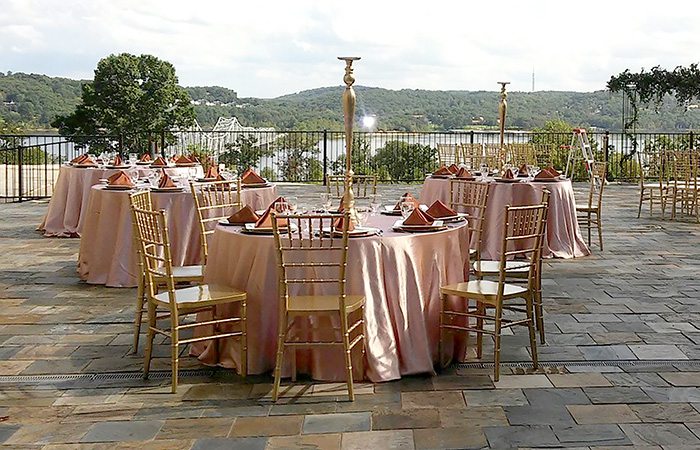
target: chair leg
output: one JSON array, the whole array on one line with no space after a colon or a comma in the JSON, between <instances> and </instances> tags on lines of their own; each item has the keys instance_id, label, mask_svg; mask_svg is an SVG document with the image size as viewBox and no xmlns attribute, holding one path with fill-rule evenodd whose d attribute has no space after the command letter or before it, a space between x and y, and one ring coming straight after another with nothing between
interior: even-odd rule
<instances>
[{"instance_id":1,"label":"chair leg","mask_svg":"<svg viewBox=\"0 0 700 450\"><path fill-rule=\"evenodd\" d=\"M477 316L476 327L478 331L477 334L477 358L481 359L483 355L483 325L484 321L483 317L485 314L485 306L481 303L477 302L477 309L476 309L478 317Z\"/></svg>"},{"instance_id":2,"label":"chair leg","mask_svg":"<svg viewBox=\"0 0 700 450\"><path fill-rule=\"evenodd\" d=\"M588 221L586 223L587 229L588 245L590 248L591 244L591 213L589 212L588 211L586 220Z\"/></svg>"},{"instance_id":3,"label":"chair leg","mask_svg":"<svg viewBox=\"0 0 700 450\"><path fill-rule=\"evenodd\" d=\"M438 333L439 333L438 340L437 363L437 368L439 372L443 367L442 363L443 359L442 357L443 351L443 313L446 300L446 295L442 294L440 297L439 322Z\"/></svg>"},{"instance_id":4,"label":"chair leg","mask_svg":"<svg viewBox=\"0 0 700 450\"><path fill-rule=\"evenodd\" d=\"M500 355L501 333L502 305L498 304L495 309L495 317L494 340L494 381L498 382L500 373Z\"/></svg>"},{"instance_id":5,"label":"chair leg","mask_svg":"<svg viewBox=\"0 0 700 450\"><path fill-rule=\"evenodd\" d=\"M354 392L353 380L352 365L352 358L350 345L349 340L349 335L347 329L347 324L348 318L346 312L340 312L345 316L340 320L344 320L345 325L342 330L343 334L343 347L345 355L346 372L347 380L348 393L348 397L350 401L354 401L355 397Z\"/></svg>"},{"instance_id":6,"label":"chair leg","mask_svg":"<svg viewBox=\"0 0 700 450\"><path fill-rule=\"evenodd\" d=\"M135 315L134 328L134 336L132 354L137 354L139 342L141 325L143 316L143 309L145 298L145 278L143 274L139 278L137 290L137 298Z\"/></svg>"},{"instance_id":7,"label":"chair leg","mask_svg":"<svg viewBox=\"0 0 700 450\"><path fill-rule=\"evenodd\" d=\"M603 244L602 227L602 223L600 215L600 212L596 212L596 221L598 232L599 242L600 246L600 250L603 251Z\"/></svg>"},{"instance_id":8,"label":"chair leg","mask_svg":"<svg viewBox=\"0 0 700 450\"><path fill-rule=\"evenodd\" d=\"M247 344L247 303L245 299L241 303L241 333L242 331L241 340L241 357L240 374L242 377L246 377L247 373L248 347Z\"/></svg>"},{"instance_id":9,"label":"chair leg","mask_svg":"<svg viewBox=\"0 0 700 450\"><path fill-rule=\"evenodd\" d=\"M534 327L533 306L533 300L530 295L526 300L526 312L528 320L528 328L531 350L533 362L533 367L535 370L538 369L538 364L537 347Z\"/></svg>"},{"instance_id":10,"label":"chair leg","mask_svg":"<svg viewBox=\"0 0 700 450\"><path fill-rule=\"evenodd\" d=\"M638 209L638 213L637 218L639 219L641 215L642 206L644 197L644 189L642 188L640 192L640 195Z\"/></svg>"},{"instance_id":11,"label":"chair leg","mask_svg":"<svg viewBox=\"0 0 700 450\"><path fill-rule=\"evenodd\" d=\"M366 356L365 339L367 335L366 330L366 324L364 312L364 304L360 310L360 317L362 321L362 337L360 345L361 345L361 370L360 372L362 377L361 380L365 380L365 360ZM376 192L376 185L375 187L375 194Z\"/></svg>"},{"instance_id":12,"label":"chair leg","mask_svg":"<svg viewBox=\"0 0 700 450\"><path fill-rule=\"evenodd\" d=\"M177 316L171 316L171 353L172 387L171 389L172 393L176 393L178 384L179 364L179 321Z\"/></svg>"},{"instance_id":13,"label":"chair leg","mask_svg":"<svg viewBox=\"0 0 700 450\"><path fill-rule=\"evenodd\" d=\"M276 359L276 363L274 371L274 379L272 395L273 401L277 401L278 397L281 378L281 372L282 368L285 338L287 323L288 321L286 312L279 317L280 324L278 328L278 341Z\"/></svg>"},{"instance_id":14,"label":"chair leg","mask_svg":"<svg viewBox=\"0 0 700 450\"><path fill-rule=\"evenodd\" d=\"M156 309L155 305L148 301L148 326L146 346L144 353L144 372L143 376L147 380L149 373L151 360L153 344L155 334L154 329L156 325Z\"/></svg>"},{"instance_id":15,"label":"chair leg","mask_svg":"<svg viewBox=\"0 0 700 450\"><path fill-rule=\"evenodd\" d=\"M541 286L539 286L536 295L535 312L535 316L537 324L537 327L539 334L541 344L545 344L545 333L543 316L542 295Z\"/></svg>"}]
</instances>

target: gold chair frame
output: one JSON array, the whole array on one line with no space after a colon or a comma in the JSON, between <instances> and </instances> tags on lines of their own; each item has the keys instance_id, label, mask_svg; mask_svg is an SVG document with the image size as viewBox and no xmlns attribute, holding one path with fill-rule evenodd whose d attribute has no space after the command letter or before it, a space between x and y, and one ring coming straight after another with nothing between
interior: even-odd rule
<instances>
[{"instance_id":1,"label":"gold chair frame","mask_svg":"<svg viewBox=\"0 0 700 450\"><path fill-rule=\"evenodd\" d=\"M540 263L546 205L516 207L506 206L499 269L498 281L482 280L474 280L441 287L440 330L438 353L438 365L442 367L443 332L475 332L477 336L477 357L481 359L483 351L483 335L488 334L494 338L494 382L499 380L500 366L501 330L517 325L526 326L528 330L534 370L538 368L537 347L534 326L534 298L536 294L536 272ZM524 258L528 268L527 286L506 283L507 274L506 263L509 258ZM467 300L466 311L447 310L448 296L455 296ZM503 310L525 313L526 318L517 320L503 318ZM520 305L511 305L507 302L516 298L525 299L525 309ZM485 320L494 322L494 331L483 329ZM466 319L466 325L453 322L455 317ZM473 309L468 304L471 299L476 300L476 305ZM495 314L487 315L487 308L495 309ZM519 250L507 250L518 246L526 247ZM470 319L476 319L475 327L471 325Z\"/></svg>"},{"instance_id":2,"label":"gold chair frame","mask_svg":"<svg viewBox=\"0 0 700 450\"><path fill-rule=\"evenodd\" d=\"M642 152L637 152L637 158L640 169L640 181L639 185L640 191L637 218L640 218L644 201L649 201L649 215L652 216L655 199L655 196L658 192L658 200L664 216L665 198L668 193L668 174L669 174L666 149L659 149L658 151L646 151L649 156L646 162L643 159ZM651 180L658 180L658 182L650 181ZM644 167L648 167L647 171Z\"/></svg>"},{"instance_id":3,"label":"gold chair frame","mask_svg":"<svg viewBox=\"0 0 700 450\"><path fill-rule=\"evenodd\" d=\"M214 233L216 225L219 221L227 218L236 211L242 207L241 196L241 179L235 179L233 180L223 180L219 181L190 183L190 187L196 210L199 223L202 253L202 261L205 265L208 257L208 237Z\"/></svg>"},{"instance_id":4,"label":"gold chair frame","mask_svg":"<svg viewBox=\"0 0 700 450\"><path fill-rule=\"evenodd\" d=\"M296 379L296 349L303 347L343 347L349 400L354 401L352 350L359 343L362 350L362 361L364 365L365 347L364 295L347 295L346 290L349 212L344 213L342 235L337 237L335 232L323 233L323 229L333 229L334 221L338 220L338 215L322 214L305 215L277 214L272 211L273 230L277 251L279 294L278 342L272 396L273 402L278 400L285 349L292 348L292 380ZM312 315L339 316L340 328L331 327L336 339L319 341L307 340L290 340L290 332L294 327L295 317ZM338 295L295 295L289 291L306 286L316 290L331 285L337 285ZM278 220L286 220L298 227L284 236L278 225ZM326 275L336 271L337 276ZM351 323L351 315L356 316ZM336 331L341 335L339 340Z\"/></svg>"},{"instance_id":5,"label":"gold chair frame","mask_svg":"<svg viewBox=\"0 0 700 450\"><path fill-rule=\"evenodd\" d=\"M460 156L461 150L461 146L457 144L437 144L438 162L440 166L449 166L453 164L459 165L461 163Z\"/></svg>"},{"instance_id":6,"label":"gold chair frame","mask_svg":"<svg viewBox=\"0 0 700 450\"><path fill-rule=\"evenodd\" d=\"M603 194L606 182L606 173L607 163L603 162L595 162L593 170L590 179L588 197L586 206L577 206L576 211L579 224L587 229L587 239L589 247L591 246L591 229L595 227L598 232L600 250L603 251L602 218L602 208Z\"/></svg>"},{"instance_id":7,"label":"gold chair frame","mask_svg":"<svg viewBox=\"0 0 700 450\"><path fill-rule=\"evenodd\" d=\"M479 143L466 143L461 145L461 162L473 170L478 169L484 157L483 149L483 145Z\"/></svg>"},{"instance_id":8,"label":"gold chair frame","mask_svg":"<svg viewBox=\"0 0 700 450\"><path fill-rule=\"evenodd\" d=\"M501 144L495 144L489 143L484 145L484 156L483 161L492 169L496 169L500 170L504 164L506 160L506 148L499 145Z\"/></svg>"},{"instance_id":9,"label":"gold chair frame","mask_svg":"<svg viewBox=\"0 0 700 450\"><path fill-rule=\"evenodd\" d=\"M676 220L678 209L680 203L680 212L689 216L695 214L696 221L700 222L700 209L698 189L698 173L699 159L694 150L690 149L670 152L668 160L671 170L671 176L668 187L668 194L665 201L671 200L671 212L670 216L671 220ZM665 204L662 211L665 211Z\"/></svg>"},{"instance_id":10,"label":"gold chair frame","mask_svg":"<svg viewBox=\"0 0 700 450\"><path fill-rule=\"evenodd\" d=\"M470 245L469 253L470 260L480 260L483 236L483 232L486 220L486 212L489 190L489 184L481 182L452 179L450 181L450 207L455 211L468 214L467 221L467 226L469 231L470 241L476 240L475 248Z\"/></svg>"},{"instance_id":11,"label":"gold chair frame","mask_svg":"<svg viewBox=\"0 0 700 450\"><path fill-rule=\"evenodd\" d=\"M145 266L146 266L139 239L139 232L136 217L134 214L134 208L153 212L151 192L147 190L131 194L129 197L132 223L133 244L137 254L138 268L137 300L135 309L134 334L132 354L138 353L138 347L143 316L148 311L144 306L146 303L146 279ZM173 277L176 283L199 283L203 282L203 265L191 265L189 266L177 266L173 267ZM166 286L166 280L156 277L155 280L155 289Z\"/></svg>"},{"instance_id":12,"label":"gold chair frame","mask_svg":"<svg viewBox=\"0 0 700 450\"><path fill-rule=\"evenodd\" d=\"M145 264L148 310L148 329L147 342L144 358L144 379L148 378L152 354L153 342L156 333L164 335L171 340L172 393L176 392L178 383L179 345L216 339L236 337L241 339L241 354L240 375L246 376L247 367L246 293L235 289L221 286L204 284L185 288L177 289L173 271L169 235L164 211L149 211L132 206L132 210L137 226L139 240ZM217 318L216 306L232 303L240 304L240 317ZM212 316L211 320L180 323L181 316L210 312ZM198 330L196 337L180 339L180 332L191 329L198 326L213 327L212 333L207 333L202 329ZM219 331L220 325L240 324L240 329L232 331ZM157 327L157 321L169 318L170 325L169 329ZM165 280L167 291L159 293L156 287L161 280ZM167 316L158 316L158 307L167 309Z\"/></svg>"},{"instance_id":13,"label":"gold chair frame","mask_svg":"<svg viewBox=\"0 0 700 450\"><path fill-rule=\"evenodd\" d=\"M377 175L353 175L353 188L354 198L359 199L369 198L373 194L377 193ZM327 192L337 198L341 198L344 192L345 175L326 175L326 182Z\"/></svg>"}]
</instances>

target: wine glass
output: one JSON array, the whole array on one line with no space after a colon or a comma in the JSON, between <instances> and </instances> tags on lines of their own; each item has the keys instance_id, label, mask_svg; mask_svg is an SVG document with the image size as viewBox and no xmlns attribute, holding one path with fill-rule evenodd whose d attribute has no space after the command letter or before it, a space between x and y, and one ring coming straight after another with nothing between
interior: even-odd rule
<instances>
[{"instance_id":1,"label":"wine glass","mask_svg":"<svg viewBox=\"0 0 700 450\"><path fill-rule=\"evenodd\" d=\"M401 213L402 216L404 220L412 213L415 208L415 206L414 199L406 197L402 197L400 205Z\"/></svg>"},{"instance_id":2,"label":"wine glass","mask_svg":"<svg viewBox=\"0 0 700 450\"><path fill-rule=\"evenodd\" d=\"M137 183L139 176L139 172L137 169L133 168L127 171L127 173L129 177L134 185Z\"/></svg>"},{"instance_id":3,"label":"wine glass","mask_svg":"<svg viewBox=\"0 0 700 450\"><path fill-rule=\"evenodd\" d=\"M287 196L286 198L288 206L288 211L289 209L290 214L295 214L297 210L298 206L298 198L295 196Z\"/></svg>"},{"instance_id":4,"label":"wine glass","mask_svg":"<svg viewBox=\"0 0 700 450\"><path fill-rule=\"evenodd\" d=\"M131 166L135 166L136 163L138 159L138 155L135 153L130 153L129 156L129 162Z\"/></svg>"},{"instance_id":5,"label":"wine glass","mask_svg":"<svg viewBox=\"0 0 700 450\"><path fill-rule=\"evenodd\" d=\"M366 224L371 210L366 207L357 207L356 209L355 207L358 224L360 227L364 227Z\"/></svg>"},{"instance_id":6,"label":"wine glass","mask_svg":"<svg viewBox=\"0 0 700 450\"><path fill-rule=\"evenodd\" d=\"M323 213L327 214L332 204L332 198L330 193L321 193L320 196Z\"/></svg>"},{"instance_id":7,"label":"wine glass","mask_svg":"<svg viewBox=\"0 0 700 450\"><path fill-rule=\"evenodd\" d=\"M369 198L372 215L377 215L381 206L381 195L379 194L370 194Z\"/></svg>"},{"instance_id":8,"label":"wine glass","mask_svg":"<svg viewBox=\"0 0 700 450\"><path fill-rule=\"evenodd\" d=\"M489 167L486 163L482 163L480 167L480 174L483 179L487 178L489 173Z\"/></svg>"}]
</instances>

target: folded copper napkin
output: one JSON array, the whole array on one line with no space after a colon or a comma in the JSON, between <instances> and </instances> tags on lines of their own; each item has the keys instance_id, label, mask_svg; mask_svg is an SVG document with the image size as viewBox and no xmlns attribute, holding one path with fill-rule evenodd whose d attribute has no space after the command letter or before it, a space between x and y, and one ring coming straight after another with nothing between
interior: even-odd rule
<instances>
[{"instance_id":1,"label":"folded copper napkin","mask_svg":"<svg viewBox=\"0 0 700 450\"><path fill-rule=\"evenodd\" d=\"M272 228L272 218L271 216L272 208L268 208L265 213L261 216L255 224L255 228ZM277 219L277 226L281 228L288 228L288 219L281 219Z\"/></svg>"},{"instance_id":2,"label":"folded copper napkin","mask_svg":"<svg viewBox=\"0 0 700 450\"><path fill-rule=\"evenodd\" d=\"M120 171L108 177L108 186L125 186L134 187L134 185L129 177L124 171L120 170Z\"/></svg>"},{"instance_id":3,"label":"folded copper napkin","mask_svg":"<svg viewBox=\"0 0 700 450\"><path fill-rule=\"evenodd\" d=\"M455 164L453 162L448 168L448 169L451 174L455 174L456 173L459 171L459 167Z\"/></svg>"},{"instance_id":4,"label":"folded copper napkin","mask_svg":"<svg viewBox=\"0 0 700 450\"><path fill-rule=\"evenodd\" d=\"M168 164L166 160L162 157L160 156L156 158L151 165L154 166L164 166L162 167L168 166Z\"/></svg>"},{"instance_id":5,"label":"folded copper napkin","mask_svg":"<svg viewBox=\"0 0 700 450\"><path fill-rule=\"evenodd\" d=\"M469 170L464 167L462 167L456 172L455 177L458 178L473 178L473 176Z\"/></svg>"},{"instance_id":6,"label":"folded copper napkin","mask_svg":"<svg viewBox=\"0 0 700 450\"><path fill-rule=\"evenodd\" d=\"M440 176L451 175L452 173L447 167L443 165L432 174L435 175Z\"/></svg>"},{"instance_id":7,"label":"folded copper napkin","mask_svg":"<svg viewBox=\"0 0 700 450\"><path fill-rule=\"evenodd\" d=\"M259 184L264 183L267 181L261 177L253 171L250 167L244 171L244 172L241 176L241 184Z\"/></svg>"},{"instance_id":8,"label":"folded copper napkin","mask_svg":"<svg viewBox=\"0 0 700 450\"><path fill-rule=\"evenodd\" d=\"M515 175L511 169L506 169L508 170L505 170L503 175L502 178L505 179L514 179L515 177Z\"/></svg>"},{"instance_id":9,"label":"folded copper napkin","mask_svg":"<svg viewBox=\"0 0 700 450\"><path fill-rule=\"evenodd\" d=\"M436 200L427 210L426 212L429 216L434 218L453 217L457 215L456 211L453 210L442 202L441 200Z\"/></svg>"},{"instance_id":10,"label":"folded copper napkin","mask_svg":"<svg viewBox=\"0 0 700 450\"><path fill-rule=\"evenodd\" d=\"M345 217L343 214L343 216L335 220L334 225L334 230L343 232ZM352 231L356 228L355 227L352 221L350 220L348 224L348 231Z\"/></svg>"},{"instance_id":11,"label":"folded copper napkin","mask_svg":"<svg viewBox=\"0 0 700 450\"><path fill-rule=\"evenodd\" d=\"M191 162L197 163L201 163L201 162L198 156L193 153L192 153L187 157L189 158Z\"/></svg>"},{"instance_id":12,"label":"folded copper napkin","mask_svg":"<svg viewBox=\"0 0 700 450\"><path fill-rule=\"evenodd\" d=\"M562 174L558 171L551 165L544 169L544 170L550 173L551 177L553 177L555 178L560 176Z\"/></svg>"},{"instance_id":13,"label":"folded copper napkin","mask_svg":"<svg viewBox=\"0 0 700 450\"><path fill-rule=\"evenodd\" d=\"M429 215L425 213L418 208L415 208L411 214L403 221L403 225L431 225L435 220Z\"/></svg>"},{"instance_id":14,"label":"folded copper napkin","mask_svg":"<svg viewBox=\"0 0 700 450\"><path fill-rule=\"evenodd\" d=\"M177 186L171 177L163 170L160 179L159 178L158 188L162 189L167 188L173 188L177 187Z\"/></svg>"},{"instance_id":15,"label":"folded copper napkin","mask_svg":"<svg viewBox=\"0 0 700 450\"><path fill-rule=\"evenodd\" d=\"M82 164L85 160L89 159L89 155L86 153L81 155L80 155L70 161L71 163L76 164Z\"/></svg>"},{"instance_id":16,"label":"folded copper napkin","mask_svg":"<svg viewBox=\"0 0 700 450\"><path fill-rule=\"evenodd\" d=\"M518 175L521 176L527 176L528 174L528 169L526 164L522 164L519 168L518 171Z\"/></svg>"},{"instance_id":17,"label":"folded copper napkin","mask_svg":"<svg viewBox=\"0 0 700 450\"><path fill-rule=\"evenodd\" d=\"M546 169L542 169L541 171L536 174L534 178L537 179L551 179L555 177Z\"/></svg>"},{"instance_id":18,"label":"folded copper napkin","mask_svg":"<svg viewBox=\"0 0 700 450\"><path fill-rule=\"evenodd\" d=\"M229 223L236 224L256 223L260 219L254 211L249 205L245 205L245 206L232 215L228 219Z\"/></svg>"},{"instance_id":19,"label":"folded copper napkin","mask_svg":"<svg viewBox=\"0 0 700 450\"><path fill-rule=\"evenodd\" d=\"M150 162L152 159L150 154L146 153L144 153L140 158L140 162Z\"/></svg>"},{"instance_id":20,"label":"folded copper napkin","mask_svg":"<svg viewBox=\"0 0 700 450\"><path fill-rule=\"evenodd\" d=\"M211 165L207 170L207 171L204 177L205 179L209 179L218 180L220 176L218 169L216 165Z\"/></svg>"},{"instance_id":21,"label":"folded copper napkin","mask_svg":"<svg viewBox=\"0 0 700 450\"><path fill-rule=\"evenodd\" d=\"M112 163L113 166L120 166L124 165L124 163L122 158L118 153L115 157L115 158Z\"/></svg>"},{"instance_id":22,"label":"folded copper napkin","mask_svg":"<svg viewBox=\"0 0 700 450\"><path fill-rule=\"evenodd\" d=\"M182 155L180 155L175 158L175 164L190 164L193 162L189 157Z\"/></svg>"},{"instance_id":23,"label":"folded copper napkin","mask_svg":"<svg viewBox=\"0 0 700 450\"><path fill-rule=\"evenodd\" d=\"M406 192L397 203L394 208L395 211L400 211L401 207L401 204L403 200L410 201L413 203L415 208L419 208L419 203L417 199L416 199L408 192Z\"/></svg>"}]
</instances>

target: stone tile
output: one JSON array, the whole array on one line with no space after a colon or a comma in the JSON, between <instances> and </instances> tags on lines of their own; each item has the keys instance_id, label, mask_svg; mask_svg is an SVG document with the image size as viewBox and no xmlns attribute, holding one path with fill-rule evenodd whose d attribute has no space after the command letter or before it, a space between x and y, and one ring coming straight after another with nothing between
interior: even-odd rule
<instances>
[{"instance_id":1,"label":"stone tile","mask_svg":"<svg viewBox=\"0 0 700 450\"><path fill-rule=\"evenodd\" d=\"M558 426L553 426L553 431L561 444L567 447L574 445L627 445L631 443L618 425L575 425L566 427Z\"/></svg>"},{"instance_id":2,"label":"stone tile","mask_svg":"<svg viewBox=\"0 0 700 450\"><path fill-rule=\"evenodd\" d=\"M341 447L341 434L321 434L319 435L303 435L295 436L273 437L268 438L266 450L308 449L339 450Z\"/></svg>"},{"instance_id":3,"label":"stone tile","mask_svg":"<svg viewBox=\"0 0 700 450\"><path fill-rule=\"evenodd\" d=\"M89 424L62 424L57 422L55 423L47 423L32 425L24 425L8 439L4 443L9 445L44 444L68 442L79 442L82 437L87 433L91 425Z\"/></svg>"},{"instance_id":4,"label":"stone tile","mask_svg":"<svg viewBox=\"0 0 700 450\"><path fill-rule=\"evenodd\" d=\"M415 449L413 436L413 432L409 430L394 430L390 431L376 431L343 433L342 440L341 450L362 450L375 449L400 450L411 450Z\"/></svg>"},{"instance_id":5,"label":"stone tile","mask_svg":"<svg viewBox=\"0 0 700 450\"><path fill-rule=\"evenodd\" d=\"M690 332L695 332L700 331L690 323L684 322L652 322L647 325L655 332L658 333L667 333Z\"/></svg>"},{"instance_id":6,"label":"stone tile","mask_svg":"<svg viewBox=\"0 0 700 450\"><path fill-rule=\"evenodd\" d=\"M185 400L202 400L241 399L248 398L253 386L245 384L200 384L191 387L183 398Z\"/></svg>"},{"instance_id":7,"label":"stone tile","mask_svg":"<svg viewBox=\"0 0 700 450\"><path fill-rule=\"evenodd\" d=\"M635 360L636 358L633 352L629 349L627 345L609 345L607 346L584 346L579 348L586 360L596 361L599 360L607 361L612 360L612 361L623 360Z\"/></svg>"},{"instance_id":8,"label":"stone tile","mask_svg":"<svg viewBox=\"0 0 700 450\"><path fill-rule=\"evenodd\" d=\"M441 426L445 428L450 427L477 426L479 427L490 426L504 426L509 424L505 413L503 407L491 406L489 407L470 407L460 410L448 410L450 409L440 410L439 414Z\"/></svg>"},{"instance_id":9,"label":"stone tile","mask_svg":"<svg viewBox=\"0 0 700 450\"><path fill-rule=\"evenodd\" d=\"M135 441L153 439L162 427L164 422L162 421L152 420L154 421L135 421L113 422L102 422L94 424L80 441L88 443L94 442Z\"/></svg>"},{"instance_id":10,"label":"stone tile","mask_svg":"<svg viewBox=\"0 0 700 450\"><path fill-rule=\"evenodd\" d=\"M337 402L336 412L357 412L381 410L387 408L398 410L402 408L401 397L401 392L387 392L379 394L356 395L354 402L350 402L343 398Z\"/></svg>"},{"instance_id":11,"label":"stone tile","mask_svg":"<svg viewBox=\"0 0 700 450\"><path fill-rule=\"evenodd\" d=\"M609 373L604 376L615 386L667 386L668 384L657 373Z\"/></svg>"},{"instance_id":12,"label":"stone tile","mask_svg":"<svg viewBox=\"0 0 700 450\"><path fill-rule=\"evenodd\" d=\"M666 381L673 386L682 387L696 387L700 386L700 372L664 372L659 374Z\"/></svg>"},{"instance_id":13,"label":"stone tile","mask_svg":"<svg viewBox=\"0 0 700 450\"><path fill-rule=\"evenodd\" d=\"M652 402L651 398L639 387L611 387L607 388L603 387L599 388L594 387L592 388L584 388L584 392L590 399L592 403L597 404L640 403L648 403Z\"/></svg>"},{"instance_id":14,"label":"stone tile","mask_svg":"<svg viewBox=\"0 0 700 450\"><path fill-rule=\"evenodd\" d=\"M465 408L465 400L459 391L438 391L436 392L405 392L401 394L401 400L404 409L419 408Z\"/></svg>"},{"instance_id":15,"label":"stone tile","mask_svg":"<svg viewBox=\"0 0 700 450\"><path fill-rule=\"evenodd\" d=\"M559 442L550 426L520 426L498 427L487 427L483 429L491 448L499 449L529 447L550 447L559 445Z\"/></svg>"},{"instance_id":16,"label":"stone tile","mask_svg":"<svg viewBox=\"0 0 700 450\"><path fill-rule=\"evenodd\" d=\"M414 430L413 434L416 449L480 449L486 447L488 444L486 437L480 427L467 425L459 427L451 427L420 429Z\"/></svg>"},{"instance_id":17,"label":"stone tile","mask_svg":"<svg viewBox=\"0 0 700 450\"><path fill-rule=\"evenodd\" d=\"M656 402L670 403L679 402L700 402L700 388L690 387L643 387L644 392L653 400Z\"/></svg>"},{"instance_id":18,"label":"stone tile","mask_svg":"<svg viewBox=\"0 0 700 450\"><path fill-rule=\"evenodd\" d=\"M553 387L546 375L532 374L534 375L502 375L499 380L500 381L493 383L497 389L532 388L544 388Z\"/></svg>"},{"instance_id":19,"label":"stone tile","mask_svg":"<svg viewBox=\"0 0 700 450\"><path fill-rule=\"evenodd\" d=\"M600 387L611 386L611 383L602 374L594 373L579 373L577 374L550 374L548 377L554 386L558 388L581 387Z\"/></svg>"},{"instance_id":20,"label":"stone tile","mask_svg":"<svg viewBox=\"0 0 700 450\"><path fill-rule=\"evenodd\" d=\"M505 406L504 410L508 420L511 425L571 425L575 424L572 417L564 405L539 406Z\"/></svg>"},{"instance_id":21,"label":"stone tile","mask_svg":"<svg viewBox=\"0 0 700 450\"><path fill-rule=\"evenodd\" d=\"M247 438L208 438L196 440L191 450L229 450L233 449L240 450L263 450L267 447L268 438L260 437L249 437Z\"/></svg>"},{"instance_id":22,"label":"stone tile","mask_svg":"<svg viewBox=\"0 0 700 450\"><path fill-rule=\"evenodd\" d=\"M208 418L206 419L173 419L167 420L154 439L192 439L212 437L226 437L228 434L233 424L233 419L227 418Z\"/></svg>"},{"instance_id":23,"label":"stone tile","mask_svg":"<svg viewBox=\"0 0 700 450\"><path fill-rule=\"evenodd\" d=\"M359 412L357 413L344 413L313 415L308 415L304 417L302 429L302 434L338 433L358 431L369 431L371 427L371 414L367 412Z\"/></svg>"},{"instance_id":24,"label":"stone tile","mask_svg":"<svg viewBox=\"0 0 700 450\"><path fill-rule=\"evenodd\" d=\"M379 430L406 429L431 428L439 427L441 423L441 419L437 409L412 409L402 410L384 409L372 412L372 430ZM449 410L447 409L443 411L452 411L459 412L462 410Z\"/></svg>"},{"instance_id":25,"label":"stone tile","mask_svg":"<svg viewBox=\"0 0 700 450\"><path fill-rule=\"evenodd\" d=\"M630 345L628 346L639 360L661 360L684 359L688 359L688 357L674 345L649 345L646 344L642 345Z\"/></svg>"},{"instance_id":26,"label":"stone tile","mask_svg":"<svg viewBox=\"0 0 700 450\"><path fill-rule=\"evenodd\" d=\"M696 422L700 422L700 413L688 403L666 403L662 404L644 404L630 405L630 407L636 414L642 422L675 422L679 423Z\"/></svg>"},{"instance_id":27,"label":"stone tile","mask_svg":"<svg viewBox=\"0 0 700 450\"><path fill-rule=\"evenodd\" d=\"M668 446L668 448L677 448L681 446L700 446L700 439L691 432L688 428L681 424L653 424L646 423L642 424L624 424L620 426L624 432L634 445L655 445Z\"/></svg>"},{"instance_id":28,"label":"stone tile","mask_svg":"<svg viewBox=\"0 0 700 450\"><path fill-rule=\"evenodd\" d=\"M33 362L25 369L20 373L23 375L51 374L69 374L80 373L90 362L90 360L84 359L80 360L66 359L61 359L57 360L37 360Z\"/></svg>"},{"instance_id":29,"label":"stone tile","mask_svg":"<svg viewBox=\"0 0 700 450\"><path fill-rule=\"evenodd\" d=\"M493 388L494 384L491 378L487 375L441 375L433 379L433 386L435 390L455 390L478 389L489 389Z\"/></svg>"},{"instance_id":30,"label":"stone tile","mask_svg":"<svg viewBox=\"0 0 700 450\"><path fill-rule=\"evenodd\" d=\"M20 361L10 360L8 361L0 361L0 373L7 375L18 375L28 368L32 363L32 361Z\"/></svg>"},{"instance_id":31,"label":"stone tile","mask_svg":"<svg viewBox=\"0 0 700 450\"><path fill-rule=\"evenodd\" d=\"M582 425L593 424L606 424L635 423L641 421L630 406L625 404L604 404L602 405L568 405L567 408L577 423ZM640 405L631 405L635 407Z\"/></svg>"},{"instance_id":32,"label":"stone tile","mask_svg":"<svg viewBox=\"0 0 700 450\"><path fill-rule=\"evenodd\" d=\"M536 406L559 405L567 405L590 404L590 401L581 388L549 388L545 389L524 389L523 392L531 405Z\"/></svg>"},{"instance_id":33,"label":"stone tile","mask_svg":"<svg viewBox=\"0 0 700 450\"><path fill-rule=\"evenodd\" d=\"M493 390L488 390L462 391L468 408L469 407L482 406L519 406L528 404L528 400L521 389L497 389Z\"/></svg>"},{"instance_id":34,"label":"stone tile","mask_svg":"<svg viewBox=\"0 0 700 450\"><path fill-rule=\"evenodd\" d=\"M18 425L12 425L0 424L0 445L12 437L17 431L21 427Z\"/></svg>"},{"instance_id":35,"label":"stone tile","mask_svg":"<svg viewBox=\"0 0 700 450\"><path fill-rule=\"evenodd\" d=\"M240 417L236 419L230 432L228 437L265 436L274 436L295 435L300 433L303 417L287 415L288 416L250 417Z\"/></svg>"}]
</instances>

